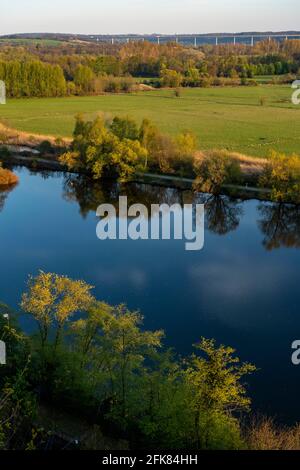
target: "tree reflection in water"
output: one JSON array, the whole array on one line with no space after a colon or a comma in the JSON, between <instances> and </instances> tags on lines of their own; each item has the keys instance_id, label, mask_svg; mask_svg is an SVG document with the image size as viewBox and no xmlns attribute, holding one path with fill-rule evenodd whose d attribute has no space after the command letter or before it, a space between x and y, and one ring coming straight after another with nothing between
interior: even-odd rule
<instances>
[{"instance_id":1,"label":"tree reflection in water","mask_svg":"<svg viewBox=\"0 0 300 470\"><path fill-rule=\"evenodd\" d=\"M69 175L64 179L63 196L65 200L78 202L80 209L80 213L85 218L91 210L94 214L99 205L105 203L109 203L113 204L118 212L118 198L122 195L127 196L129 206L135 203L144 204L147 208L150 215L150 204L160 204L165 203L171 205L176 203L183 204L183 196L182 191L172 188L160 187L147 184L133 183L121 184L115 181L96 182L85 176L79 175L80 176Z\"/></svg>"},{"instance_id":2,"label":"tree reflection in water","mask_svg":"<svg viewBox=\"0 0 300 470\"><path fill-rule=\"evenodd\" d=\"M219 235L224 235L238 228L243 213L243 209L240 200L236 200L224 195L198 194L197 199L197 203L201 203L205 205L205 217L208 230Z\"/></svg>"},{"instance_id":3,"label":"tree reflection in water","mask_svg":"<svg viewBox=\"0 0 300 470\"><path fill-rule=\"evenodd\" d=\"M295 248L300 248L300 206L280 203L263 203L258 206L259 213L262 218L258 221L258 225L264 236L263 244L267 250L271 250L282 247Z\"/></svg>"},{"instance_id":4,"label":"tree reflection in water","mask_svg":"<svg viewBox=\"0 0 300 470\"><path fill-rule=\"evenodd\" d=\"M191 191L183 191L179 189L138 183L129 183L121 185L115 181L107 181L99 183L83 175L69 175L64 178L63 196L65 200L78 202L82 216L86 217L91 210L94 214L101 203L112 203L118 211L118 199L120 195L126 195L128 199L128 206L137 203L144 204L147 208L150 215L151 204L162 204L164 203L169 205L178 204L182 206L186 203L196 203L205 205L205 214L208 229L212 232L222 235L234 230L238 227L243 211L240 200L236 200L224 195L219 195L195 194Z\"/></svg>"},{"instance_id":5,"label":"tree reflection in water","mask_svg":"<svg viewBox=\"0 0 300 470\"><path fill-rule=\"evenodd\" d=\"M13 191L17 185L17 184L6 187L1 187L0 185L0 212L4 209L5 203L7 198L9 194L9 193Z\"/></svg>"}]
</instances>

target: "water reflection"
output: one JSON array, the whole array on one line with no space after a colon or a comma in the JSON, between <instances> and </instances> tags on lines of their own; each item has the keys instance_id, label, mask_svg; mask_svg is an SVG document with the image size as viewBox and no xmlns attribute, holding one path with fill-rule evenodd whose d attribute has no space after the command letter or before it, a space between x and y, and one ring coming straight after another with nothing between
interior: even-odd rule
<instances>
[{"instance_id":1,"label":"water reflection","mask_svg":"<svg viewBox=\"0 0 300 470\"><path fill-rule=\"evenodd\" d=\"M0 212L4 209L5 203L7 198L9 194L10 193L14 190L17 185L13 185L6 187L1 187L0 185Z\"/></svg>"},{"instance_id":2,"label":"water reflection","mask_svg":"<svg viewBox=\"0 0 300 470\"><path fill-rule=\"evenodd\" d=\"M205 204L205 216L208 230L219 235L224 235L238 228L243 212L241 201L232 199L224 195L216 195L200 194L196 202Z\"/></svg>"},{"instance_id":3,"label":"water reflection","mask_svg":"<svg viewBox=\"0 0 300 470\"><path fill-rule=\"evenodd\" d=\"M258 211L261 217L262 218L258 221L258 225L264 236L263 244L267 250L271 250L282 247L293 248L300 248L300 206L291 205L279 203L263 203L258 206Z\"/></svg>"},{"instance_id":4,"label":"water reflection","mask_svg":"<svg viewBox=\"0 0 300 470\"><path fill-rule=\"evenodd\" d=\"M128 202L128 206L137 203L144 204L149 211L151 204L160 204L165 203L171 205L177 203L183 205L183 192L173 188L169 188L154 186L147 184L133 183L123 184L113 181L107 181L100 183L81 175L69 175L64 179L63 190L63 196L65 200L78 202L81 215L85 218L91 210L94 214L97 208L100 204L107 203L115 204L115 208L118 209L118 200L121 195L127 196Z\"/></svg>"},{"instance_id":5,"label":"water reflection","mask_svg":"<svg viewBox=\"0 0 300 470\"><path fill-rule=\"evenodd\" d=\"M191 191L183 191L179 189L163 187L137 183L120 184L114 181L108 181L100 183L82 175L68 175L64 177L63 190L64 200L77 202L83 219L91 212L95 213L97 208L100 204L109 202L115 205L118 212L118 197L125 194L128 199L128 206L137 203L145 204L150 214L150 204L187 204L196 203L205 205L206 228L212 233L223 236L237 229L244 214L243 207L243 201L224 195L196 194ZM267 250L283 247L300 248L300 206L264 202L258 205L259 217L258 226L264 236L263 244Z\"/></svg>"}]
</instances>

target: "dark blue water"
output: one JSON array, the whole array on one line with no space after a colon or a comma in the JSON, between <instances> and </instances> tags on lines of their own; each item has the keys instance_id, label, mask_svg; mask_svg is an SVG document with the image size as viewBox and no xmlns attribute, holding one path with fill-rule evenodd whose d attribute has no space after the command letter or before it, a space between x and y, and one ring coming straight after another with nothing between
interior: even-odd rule
<instances>
[{"instance_id":1,"label":"dark blue water","mask_svg":"<svg viewBox=\"0 0 300 470\"><path fill-rule=\"evenodd\" d=\"M10 192L0 194L0 300L17 308L29 274L37 274L38 270L51 271L83 279L95 286L95 294L101 299L114 304L125 301L131 309L140 309L144 315L146 328L166 330L166 344L183 354L190 352L192 344L202 336L215 338L219 342L235 347L242 359L255 363L260 370L249 381L249 392L253 399L253 409L272 415L285 422L300 421L299 391L300 379L300 367L291 365L291 343L300 336L300 209L264 203L255 200L244 202L232 201L227 198L206 198L206 229L204 250L197 252L186 252L182 241L99 241L96 236L96 208L101 203L117 200L120 188L115 184L99 186L82 178L52 174L32 174L26 169L19 169L20 184ZM189 202L192 195L170 189L131 185L121 190L128 195L129 203ZM21 317L22 328L28 329L32 327L27 317Z\"/></svg>"}]
</instances>

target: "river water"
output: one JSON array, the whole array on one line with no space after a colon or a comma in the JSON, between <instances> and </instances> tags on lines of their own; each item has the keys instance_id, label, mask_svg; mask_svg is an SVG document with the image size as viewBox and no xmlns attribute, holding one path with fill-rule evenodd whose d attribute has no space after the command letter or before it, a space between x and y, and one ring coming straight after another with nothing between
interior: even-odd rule
<instances>
[{"instance_id":1,"label":"river water","mask_svg":"<svg viewBox=\"0 0 300 470\"><path fill-rule=\"evenodd\" d=\"M179 240L132 241L128 240L100 241L96 236L96 207L103 202L117 202L120 191L128 195L128 202L157 203L191 202L192 195L174 189L132 184L122 189L115 183L98 185L83 177L50 173L31 173L28 169L20 168L15 171L20 177L20 184L10 191L0 192L0 300L18 309L21 294L25 289L28 274L37 274L39 269L55 272L83 279L94 286L97 297L113 304L126 302L130 309L140 309L145 317L145 327L151 329L164 329L166 334L165 343L181 354L190 354L194 342L205 336L236 348L241 359L254 363L259 369L254 376L248 379L249 391L255 411L274 416L281 422L290 423L300 420L299 392L300 368L291 364L291 343L300 336L300 208L261 202L253 200L243 202L223 197L200 197L206 201L206 224L204 249L200 251L185 251L183 242ZM21 326L28 331L34 327L27 316L20 316Z\"/></svg>"}]
</instances>

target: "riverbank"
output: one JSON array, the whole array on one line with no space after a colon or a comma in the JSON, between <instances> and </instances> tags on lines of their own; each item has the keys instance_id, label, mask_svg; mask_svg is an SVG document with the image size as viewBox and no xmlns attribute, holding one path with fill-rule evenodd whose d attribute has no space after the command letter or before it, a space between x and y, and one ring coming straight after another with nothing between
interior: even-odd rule
<instances>
[{"instance_id":1,"label":"riverbank","mask_svg":"<svg viewBox=\"0 0 300 470\"><path fill-rule=\"evenodd\" d=\"M58 171L79 174L84 174L84 170L71 170L64 165L59 161L59 157L64 151L68 149L72 141L68 138L61 139L50 135L31 134L7 127L0 123L0 161L9 166L16 165L20 165L37 170ZM269 200L270 189L256 187L256 183L268 159L259 158L242 154L237 152L231 152L230 157L238 162L243 176L244 184L224 184L222 187L222 193L241 199L250 199L254 198L262 200ZM183 177L171 174L159 174L151 172L136 173L133 180L138 183L146 183L161 186L167 186L185 190L192 190L194 178ZM202 160L207 157L204 152L198 151L195 155L195 159Z\"/></svg>"},{"instance_id":2,"label":"riverbank","mask_svg":"<svg viewBox=\"0 0 300 470\"><path fill-rule=\"evenodd\" d=\"M24 166L30 169L37 170L57 171L78 174L83 174L83 171L71 171L64 165L59 162L56 158L49 156L45 158L40 157L38 153L32 148L21 146L22 151L17 152L17 148L15 148L15 152L5 156L0 156L0 161L9 166L17 165ZM180 177L173 175L165 175L146 172L147 173L137 173L132 180L137 183L145 183L158 186L171 187L184 190L191 190L193 185L194 180L191 178ZM249 199L258 199L268 201L269 200L270 189L258 188L247 184L243 185L225 184L222 188L222 193L233 197L246 200Z\"/></svg>"}]
</instances>

